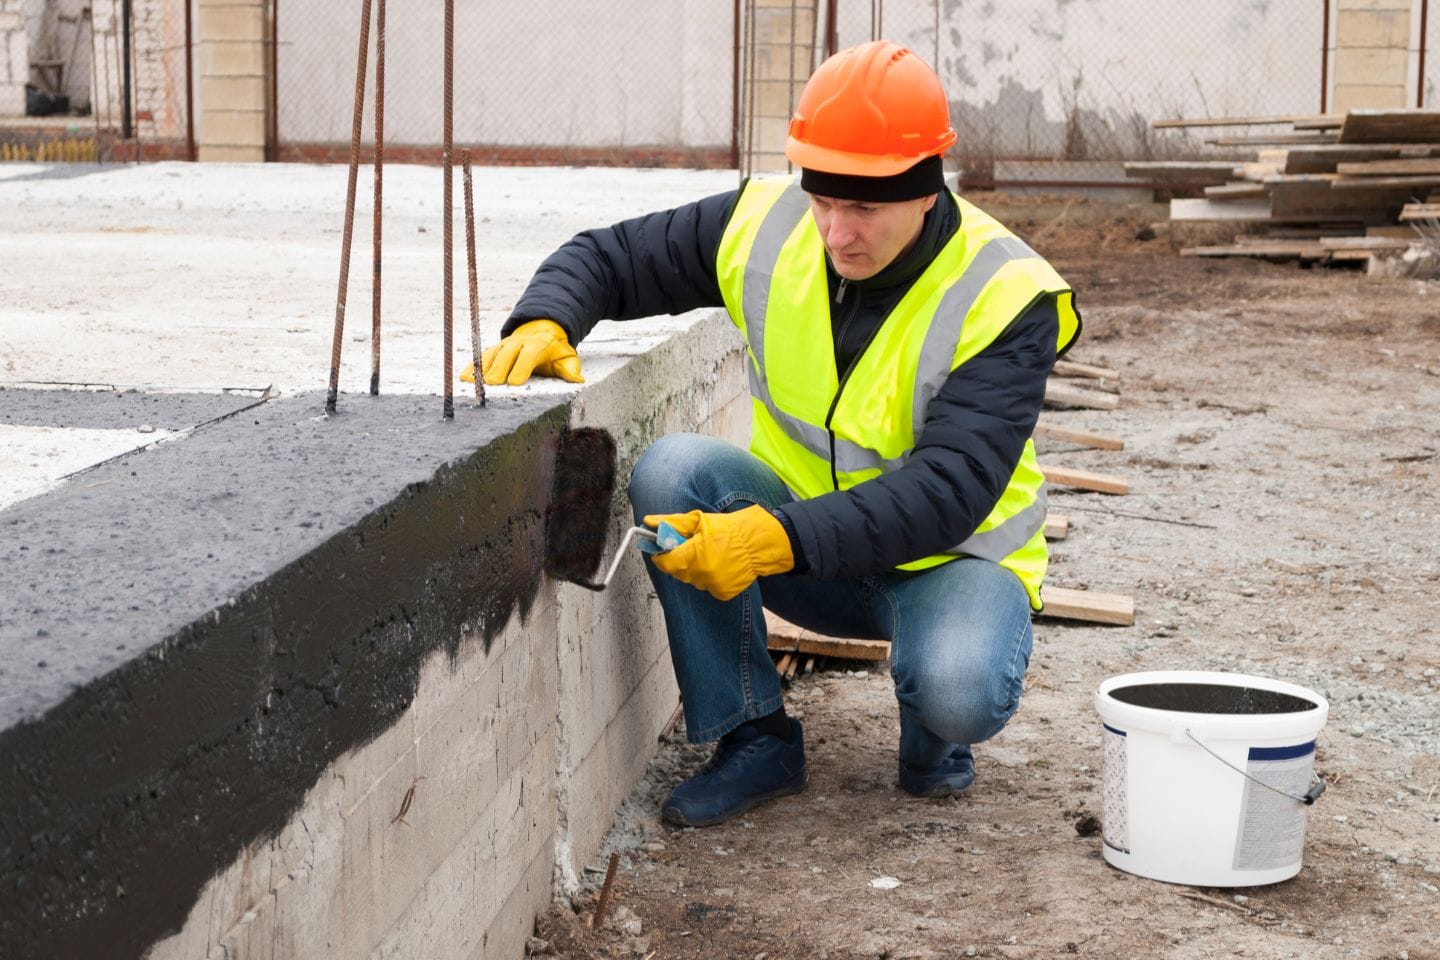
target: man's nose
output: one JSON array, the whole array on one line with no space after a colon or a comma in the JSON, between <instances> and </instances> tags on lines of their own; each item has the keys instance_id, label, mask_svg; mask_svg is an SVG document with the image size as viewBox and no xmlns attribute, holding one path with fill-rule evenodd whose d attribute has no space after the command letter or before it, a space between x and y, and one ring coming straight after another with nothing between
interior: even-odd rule
<instances>
[{"instance_id":1,"label":"man's nose","mask_svg":"<svg viewBox=\"0 0 1440 960\"><path fill-rule=\"evenodd\" d=\"M825 238L827 245L833 248L842 248L852 242L856 235L852 218L843 212L837 211L830 216Z\"/></svg>"}]
</instances>

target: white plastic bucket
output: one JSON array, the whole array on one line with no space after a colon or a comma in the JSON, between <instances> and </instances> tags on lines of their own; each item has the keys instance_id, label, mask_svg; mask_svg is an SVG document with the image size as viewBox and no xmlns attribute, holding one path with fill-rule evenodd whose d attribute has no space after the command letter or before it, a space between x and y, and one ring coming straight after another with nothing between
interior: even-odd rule
<instances>
[{"instance_id":1,"label":"white plastic bucket","mask_svg":"<svg viewBox=\"0 0 1440 960\"><path fill-rule=\"evenodd\" d=\"M1294 684L1254 676L1200 671L1155 671L1118 676L1105 680L1094 694L1104 739L1103 854L1108 863L1133 874L1173 883L1225 887L1271 884L1295 876L1301 867L1306 811L1323 787L1311 788L1316 739L1328 716L1328 703L1315 692Z\"/></svg>"}]
</instances>

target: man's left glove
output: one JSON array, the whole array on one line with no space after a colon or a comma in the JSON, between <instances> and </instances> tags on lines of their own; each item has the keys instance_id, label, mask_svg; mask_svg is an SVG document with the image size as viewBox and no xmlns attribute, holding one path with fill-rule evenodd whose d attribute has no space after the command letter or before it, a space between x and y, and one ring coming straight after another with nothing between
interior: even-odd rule
<instances>
[{"instance_id":1,"label":"man's left glove","mask_svg":"<svg viewBox=\"0 0 1440 960\"><path fill-rule=\"evenodd\" d=\"M763 506L754 505L733 513L708 513L697 510L684 514L648 515L643 518L644 525L654 527L665 520L687 539L681 546L650 558L662 571L723 601L729 600L741 593L758 577L786 573L794 568L794 559L788 534L780 521Z\"/></svg>"}]
</instances>

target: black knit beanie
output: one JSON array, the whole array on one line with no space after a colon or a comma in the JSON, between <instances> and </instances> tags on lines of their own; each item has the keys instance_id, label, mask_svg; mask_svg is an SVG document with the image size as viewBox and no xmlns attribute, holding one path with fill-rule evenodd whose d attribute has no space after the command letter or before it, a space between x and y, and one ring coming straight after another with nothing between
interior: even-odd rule
<instances>
[{"instance_id":1,"label":"black knit beanie","mask_svg":"<svg viewBox=\"0 0 1440 960\"><path fill-rule=\"evenodd\" d=\"M800 186L808 193L831 198L867 202L897 202L917 199L933 195L944 189L942 156L936 155L922 160L901 173L886 177L872 177L831 173L802 167Z\"/></svg>"}]
</instances>

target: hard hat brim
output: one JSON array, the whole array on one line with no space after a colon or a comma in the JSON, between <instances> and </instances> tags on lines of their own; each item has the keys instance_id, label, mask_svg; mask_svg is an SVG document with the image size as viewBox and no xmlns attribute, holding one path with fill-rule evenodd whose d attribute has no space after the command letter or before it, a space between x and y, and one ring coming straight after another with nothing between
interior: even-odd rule
<instances>
[{"instance_id":1,"label":"hard hat brim","mask_svg":"<svg viewBox=\"0 0 1440 960\"><path fill-rule=\"evenodd\" d=\"M856 176L887 177L902 173L925 158L924 156L909 156L894 154L861 154L837 150L803 142L793 137L788 137L785 152L787 159L797 166L824 172Z\"/></svg>"}]
</instances>

